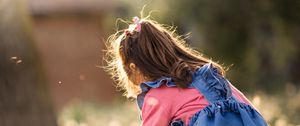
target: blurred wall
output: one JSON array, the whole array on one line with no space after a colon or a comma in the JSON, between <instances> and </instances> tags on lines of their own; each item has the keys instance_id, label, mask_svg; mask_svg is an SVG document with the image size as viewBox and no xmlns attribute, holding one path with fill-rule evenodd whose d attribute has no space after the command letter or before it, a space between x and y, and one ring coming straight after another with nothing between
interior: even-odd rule
<instances>
[{"instance_id":1,"label":"blurred wall","mask_svg":"<svg viewBox=\"0 0 300 126\"><path fill-rule=\"evenodd\" d=\"M64 0L59 1L41 0L43 1L30 0L29 3L31 12L33 19L33 33L36 40L41 57L44 64L49 85L55 108L59 110L65 105L75 100L80 100L94 102L109 102L113 100L116 92L111 80L101 68L97 68L97 66L102 65L102 59L104 46L103 39L103 18L112 6L108 1L89 2L79 1L75 2Z\"/></svg>"}]
</instances>

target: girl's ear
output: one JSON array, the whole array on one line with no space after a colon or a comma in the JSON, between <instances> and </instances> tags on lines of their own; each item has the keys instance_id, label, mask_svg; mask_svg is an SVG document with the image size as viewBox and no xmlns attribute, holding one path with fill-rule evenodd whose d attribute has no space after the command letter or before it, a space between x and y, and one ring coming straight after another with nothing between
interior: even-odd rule
<instances>
[{"instance_id":1,"label":"girl's ear","mask_svg":"<svg viewBox=\"0 0 300 126\"><path fill-rule=\"evenodd\" d=\"M130 70L134 72L136 71L136 65L134 63L130 63L129 66Z\"/></svg>"}]
</instances>

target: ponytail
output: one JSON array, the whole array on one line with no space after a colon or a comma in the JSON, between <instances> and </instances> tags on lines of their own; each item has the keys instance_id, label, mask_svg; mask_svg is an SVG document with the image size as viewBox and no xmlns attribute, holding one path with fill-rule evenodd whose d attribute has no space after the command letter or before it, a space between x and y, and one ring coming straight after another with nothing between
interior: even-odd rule
<instances>
[{"instance_id":1,"label":"ponytail","mask_svg":"<svg viewBox=\"0 0 300 126\"><path fill-rule=\"evenodd\" d=\"M192 66L190 66L185 62L181 60L182 61L179 61L173 64L173 65L170 70L171 70L170 72L170 76L175 84L180 87L184 88L187 87L187 84L191 83L192 79L192 72L193 74L191 67Z\"/></svg>"},{"instance_id":2,"label":"ponytail","mask_svg":"<svg viewBox=\"0 0 300 126\"><path fill-rule=\"evenodd\" d=\"M223 69L219 64L213 62L209 59L204 57L198 52L186 45L184 40L182 39L172 31L155 22L151 20L145 19L141 20L136 20L134 27L124 30L123 34L117 37L117 34L113 35L109 40L108 47L109 52L108 55L108 69L113 77L118 83L126 92L126 95L132 94L136 94L140 91L137 91L137 86L135 86L139 84L134 84L129 80L131 71L127 69L130 63L134 63L142 74L150 81L153 81L162 77L171 77L173 81L178 87L185 88L192 82L193 73L197 68L202 66L207 63L212 62L214 66L216 66L221 73L225 73ZM132 29L129 31L127 30Z\"/></svg>"}]
</instances>

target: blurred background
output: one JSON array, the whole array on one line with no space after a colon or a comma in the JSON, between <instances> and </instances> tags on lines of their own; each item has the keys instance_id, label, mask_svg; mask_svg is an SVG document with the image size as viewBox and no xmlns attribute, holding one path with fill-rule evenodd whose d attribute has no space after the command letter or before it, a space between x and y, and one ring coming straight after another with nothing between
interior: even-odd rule
<instances>
[{"instance_id":1,"label":"blurred background","mask_svg":"<svg viewBox=\"0 0 300 126\"><path fill-rule=\"evenodd\" d=\"M134 100L128 100L122 96L122 92L117 90L110 78L100 67L106 64L103 60L105 45L105 40L118 29L126 28L126 24L116 23L117 17L128 21L135 15L139 16L143 6L146 5L144 12L146 16L152 10L151 18L161 23L177 27L178 34L184 35L189 34L187 41L192 47L222 64L228 68L227 78L246 95L261 112L271 126L300 126L300 65L300 1L294 0L230 0L226 1L220 0L187 0L181 1L165 0L37 0L0 0L0 126L118 126L140 126L139 112Z\"/></svg>"}]
</instances>

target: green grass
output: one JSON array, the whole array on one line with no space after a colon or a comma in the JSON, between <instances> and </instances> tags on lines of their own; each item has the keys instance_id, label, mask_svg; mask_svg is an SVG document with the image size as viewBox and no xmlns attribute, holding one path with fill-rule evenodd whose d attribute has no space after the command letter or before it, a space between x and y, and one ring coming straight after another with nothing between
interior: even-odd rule
<instances>
[{"instance_id":1,"label":"green grass","mask_svg":"<svg viewBox=\"0 0 300 126\"><path fill-rule=\"evenodd\" d=\"M114 103L112 104L100 105L92 103L84 102L77 102L66 106L59 115L58 120L58 122L59 126L138 126L140 125L139 114L139 110L135 107L137 107L135 103L135 102Z\"/></svg>"}]
</instances>

